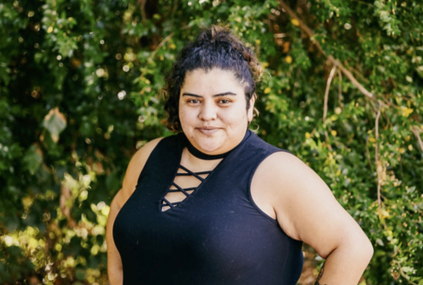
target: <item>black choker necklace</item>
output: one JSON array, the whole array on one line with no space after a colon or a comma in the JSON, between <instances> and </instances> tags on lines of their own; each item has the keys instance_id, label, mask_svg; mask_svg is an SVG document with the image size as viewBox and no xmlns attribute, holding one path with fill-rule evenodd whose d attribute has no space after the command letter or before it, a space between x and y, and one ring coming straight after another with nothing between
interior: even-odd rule
<instances>
[{"instance_id":1,"label":"black choker necklace","mask_svg":"<svg viewBox=\"0 0 423 285\"><path fill-rule=\"evenodd\" d=\"M231 151L222 154L212 155L206 154L202 152L197 149L187 140L187 148L190 153L194 156L200 159L207 160L211 160L220 159L226 157L229 153Z\"/></svg>"},{"instance_id":2,"label":"black choker necklace","mask_svg":"<svg viewBox=\"0 0 423 285\"><path fill-rule=\"evenodd\" d=\"M229 151L222 154L213 155L209 155L202 152L197 149L190 143L188 139L186 139L187 143L187 148L190 153L194 156L200 159L208 160L221 159L226 157L233 149ZM246 133L243 139L239 145L242 143L251 135L251 131L250 131L247 129ZM236 145L235 149L237 147Z\"/></svg>"}]
</instances>

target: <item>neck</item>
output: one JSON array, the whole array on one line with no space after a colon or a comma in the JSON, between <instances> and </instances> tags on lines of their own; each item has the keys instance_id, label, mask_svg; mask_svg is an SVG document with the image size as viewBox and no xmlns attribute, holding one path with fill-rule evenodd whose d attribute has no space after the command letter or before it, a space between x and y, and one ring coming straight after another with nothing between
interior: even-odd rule
<instances>
[{"instance_id":1,"label":"neck","mask_svg":"<svg viewBox=\"0 0 423 285\"><path fill-rule=\"evenodd\" d=\"M234 148L225 153L213 155L207 154L202 152L196 148L190 143L188 139L187 140L187 148L191 155L192 155L197 158L205 160L212 160L225 158ZM239 145L249 137L250 132L247 130L245 135L243 139L235 148Z\"/></svg>"}]
</instances>

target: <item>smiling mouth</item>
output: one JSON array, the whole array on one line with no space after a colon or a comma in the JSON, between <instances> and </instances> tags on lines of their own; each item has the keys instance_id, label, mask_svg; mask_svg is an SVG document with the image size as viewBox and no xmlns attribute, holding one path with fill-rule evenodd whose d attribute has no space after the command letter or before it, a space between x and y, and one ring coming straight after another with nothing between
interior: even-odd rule
<instances>
[{"instance_id":1,"label":"smiling mouth","mask_svg":"<svg viewBox=\"0 0 423 285\"><path fill-rule=\"evenodd\" d=\"M204 134L212 134L218 131L219 129L220 128L208 127L200 127L196 129L198 130L198 131Z\"/></svg>"}]
</instances>

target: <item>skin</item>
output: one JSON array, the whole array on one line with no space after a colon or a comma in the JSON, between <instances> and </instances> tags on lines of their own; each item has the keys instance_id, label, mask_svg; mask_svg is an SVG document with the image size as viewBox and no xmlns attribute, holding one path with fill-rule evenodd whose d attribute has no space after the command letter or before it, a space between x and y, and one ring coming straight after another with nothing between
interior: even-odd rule
<instances>
[{"instance_id":1,"label":"skin","mask_svg":"<svg viewBox=\"0 0 423 285\"><path fill-rule=\"evenodd\" d=\"M294 239L300 240L312 246L321 257L326 258L325 270L319 284L342 285L357 284L373 253L373 249L367 237L351 216L339 205L328 187L318 175L295 156L284 152L277 152L265 159L258 167L252 181L251 190L253 200L262 211L276 220L287 235ZM246 108L247 104L244 93L244 87L231 72L218 69L213 69L207 72L200 68L187 74L181 90L179 105L179 115L183 131L194 146L201 151L208 154L218 154L227 152L240 143L244 136L249 123L253 119L254 98L250 102L250 109ZM156 139L143 147L136 153L129 164L122 188L116 195L112 202L107 227L108 261L108 271L111 284L122 284L122 263L118 252L114 244L112 233L112 226L118 212L135 189L137 179L149 155L160 139ZM182 154L181 164L192 170L200 171L213 169L221 160L202 160L193 156L185 149Z\"/></svg>"},{"instance_id":2,"label":"skin","mask_svg":"<svg viewBox=\"0 0 423 285\"><path fill-rule=\"evenodd\" d=\"M194 147L203 152L209 154L220 154L229 151L241 142L245 134L249 122L254 118L251 106L246 112L246 99L244 93L244 86L238 82L232 72L218 69L213 69L207 72L202 69L197 69L187 74L183 85L181 89L181 94L179 102L179 116L182 128L184 133ZM250 106L254 105L254 99L251 99Z\"/></svg>"},{"instance_id":3,"label":"skin","mask_svg":"<svg viewBox=\"0 0 423 285\"><path fill-rule=\"evenodd\" d=\"M343 284L347 285L357 284L372 256L373 250L371 243L356 222L340 205L336 200L328 187L317 174L295 156L287 153L279 152L268 157L258 168L253 178L251 189L253 198L256 203L263 211L276 220L287 235L294 239L300 240L310 245L322 257L326 259L324 273L319 284Z\"/></svg>"},{"instance_id":4,"label":"skin","mask_svg":"<svg viewBox=\"0 0 423 285\"><path fill-rule=\"evenodd\" d=\"M137 151L130 161L122 184L122 188L118 191L111 203L110 210L108 217L106 229L107 254L108 262L107 269L108 267L108 274L110 285L121 284L123 283L122 261L113 239L113 225L116 217L120 210L135 190L137 180L150 154L160 140L159 138L148 143Z\"/></svg>"}]
</instances>

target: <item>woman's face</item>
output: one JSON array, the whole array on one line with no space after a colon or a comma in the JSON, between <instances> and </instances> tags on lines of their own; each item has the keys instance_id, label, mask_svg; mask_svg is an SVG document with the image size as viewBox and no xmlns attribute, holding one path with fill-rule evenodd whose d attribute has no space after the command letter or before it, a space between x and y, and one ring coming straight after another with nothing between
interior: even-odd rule
<instances>
[{"instance_id":1,"label":"woman's face","mask_svg":"<svg viewBox=\"0 0 423 285\"><path fill-rule=\"evenodd\" d=\"M179 117L182 129L186 136L194 147L207 154L219 154L227 152L239 144L243 139L249 123L253 119L254 99L250 99L250 106L247 111L247 104L243 85L235 77L232 72L215 68L207 72L203 69L197 69L186 74L184 83L181 89L179 104Z\"/></svg>"}]
</instances>

